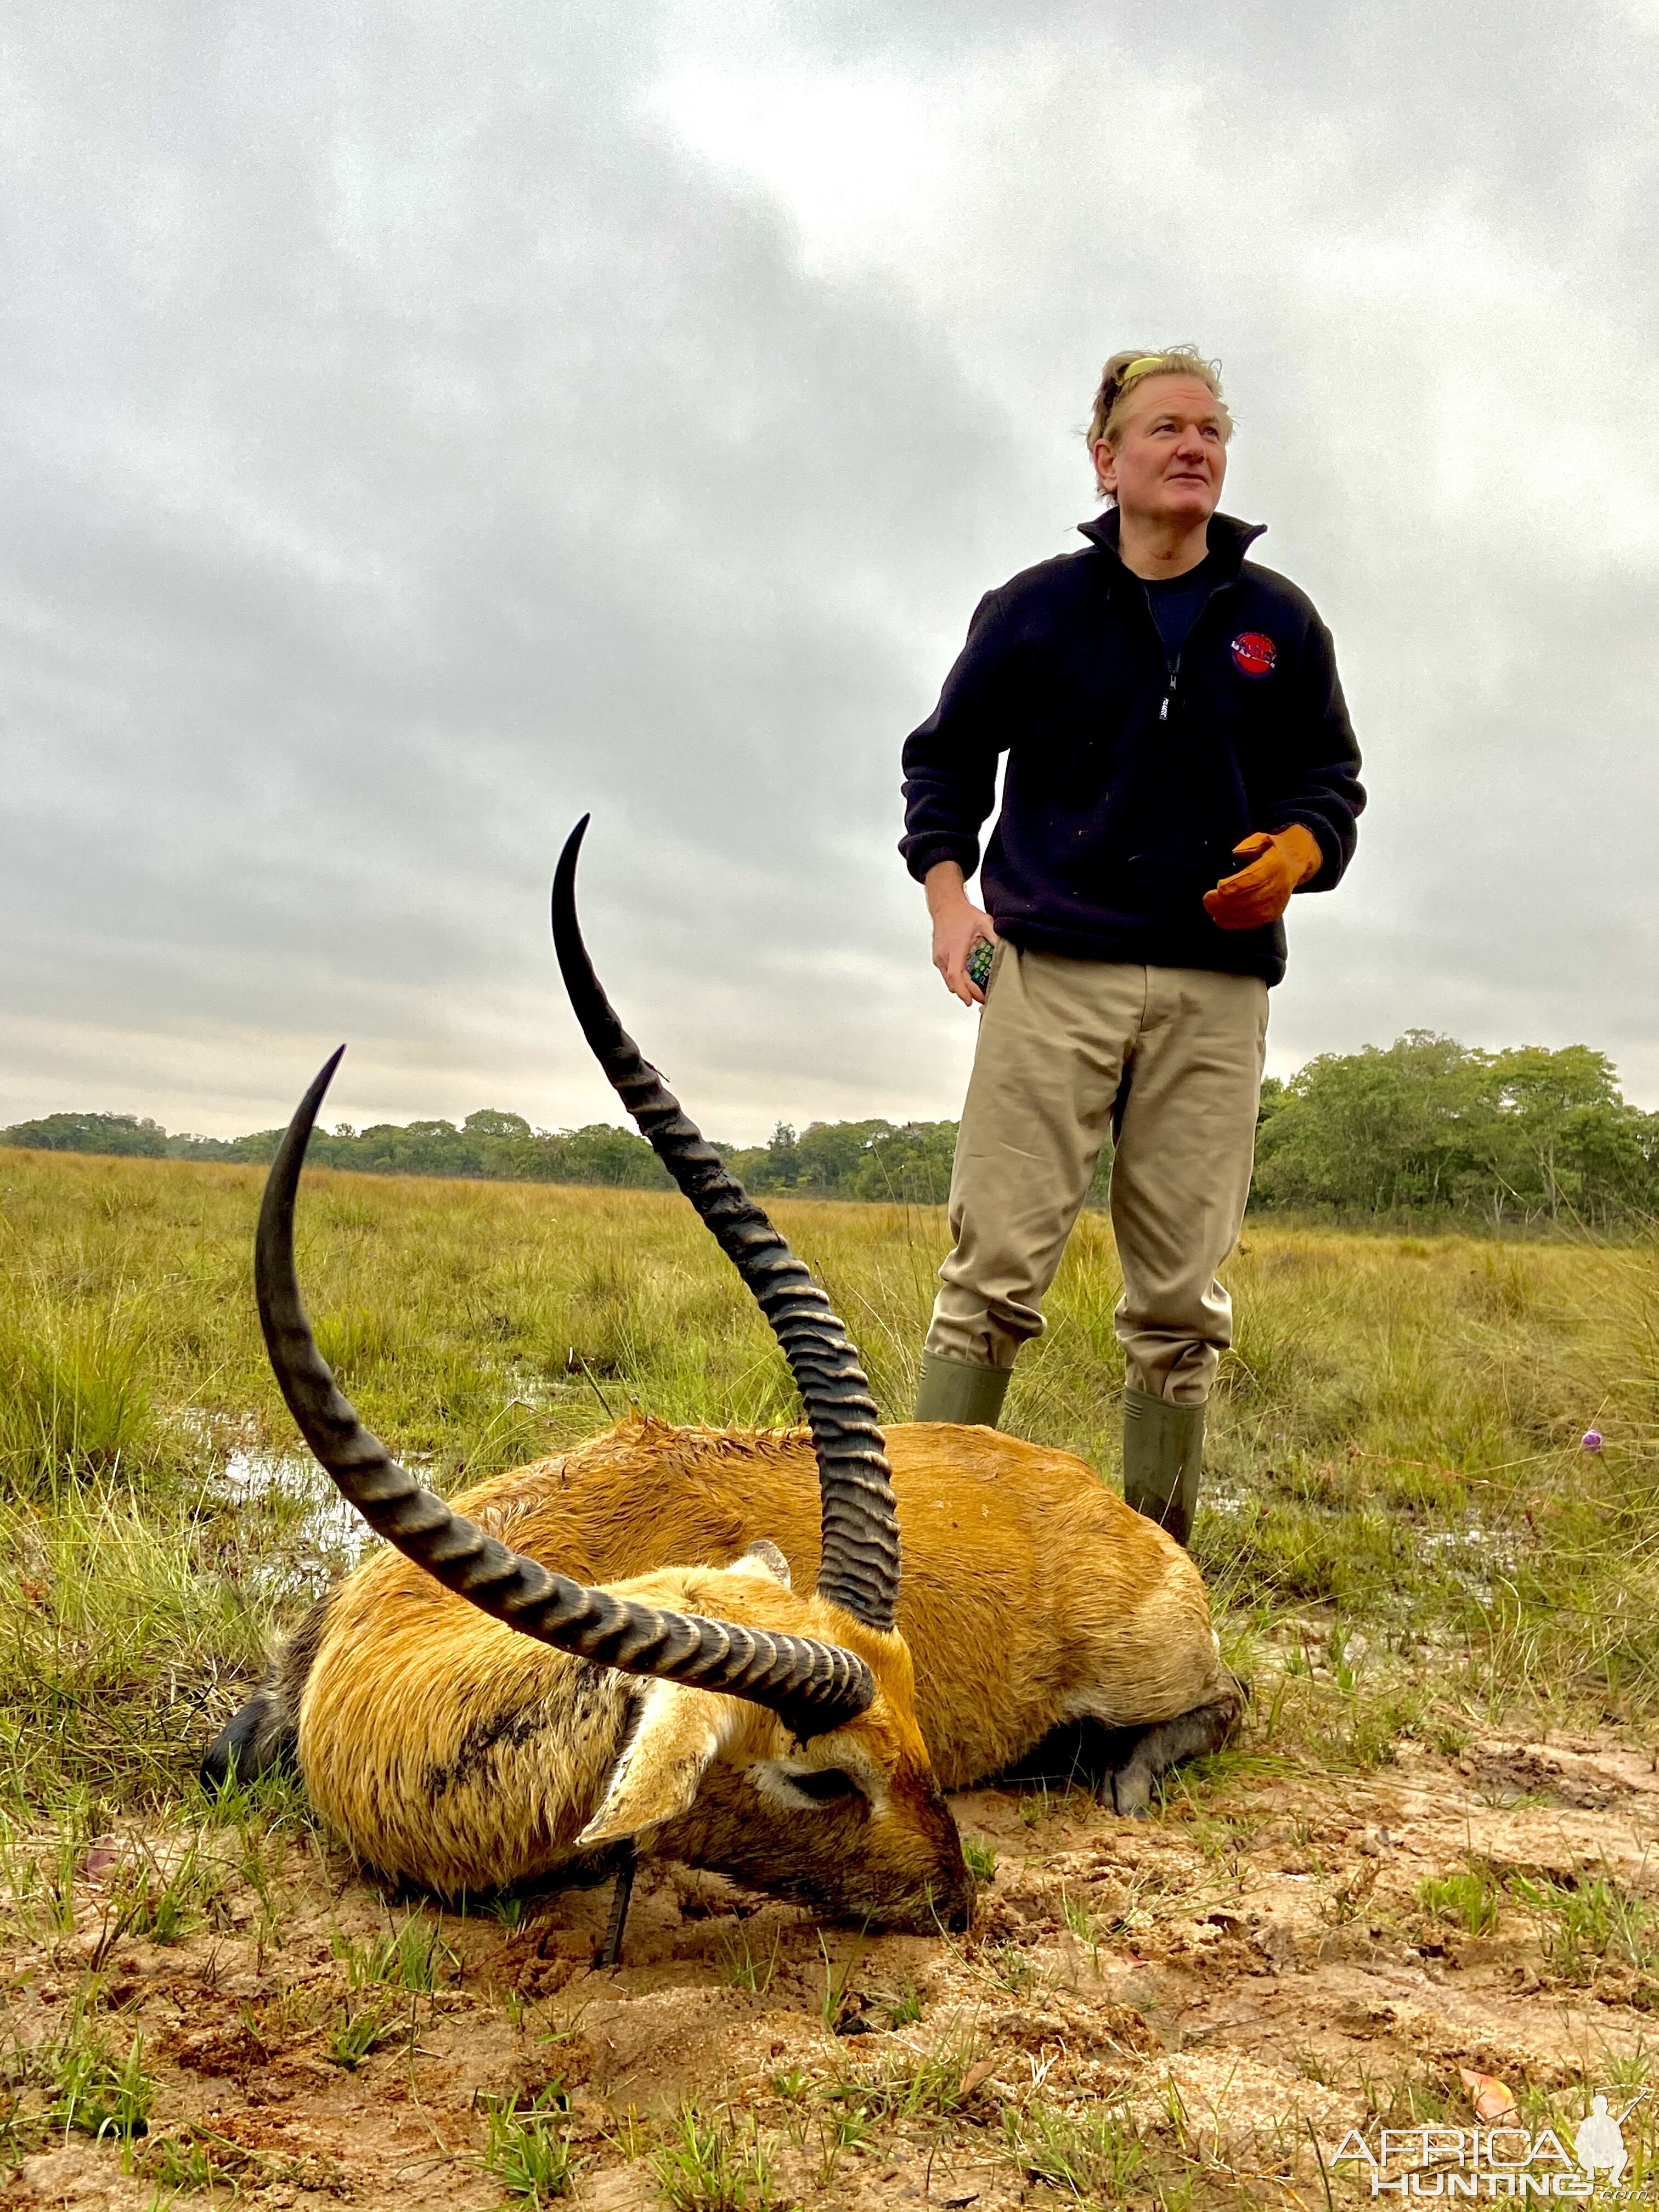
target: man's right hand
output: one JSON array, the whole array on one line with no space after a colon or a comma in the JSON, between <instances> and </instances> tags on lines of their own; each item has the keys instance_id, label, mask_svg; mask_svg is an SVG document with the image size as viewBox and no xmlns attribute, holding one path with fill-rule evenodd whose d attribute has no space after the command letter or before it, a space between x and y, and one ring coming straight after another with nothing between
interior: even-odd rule
<instances>
[{"instance_id":1,"label":"man's right hand","mask_svg":"<svg viewBox=\"0 0 1659 2212\"><path fill-rule=\"evenodd\" d=\"M989 915L969 901L961 867L953 861L940 861L927 872L925 888L933 923L933 961L950 991L966 1005L984 1004L984 994L967 973L966 962L974 945L982 938L994 945L998 941L995 927Z\"/></svg>"}]
</instances>

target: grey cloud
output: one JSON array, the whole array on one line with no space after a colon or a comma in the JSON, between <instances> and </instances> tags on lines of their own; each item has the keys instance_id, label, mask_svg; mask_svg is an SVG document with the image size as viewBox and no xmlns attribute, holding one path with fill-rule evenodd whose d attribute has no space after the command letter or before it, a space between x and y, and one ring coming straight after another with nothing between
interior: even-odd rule
<instances>
[{"instance_id":1,"label":"grey cloud","mask_svg":"<svg viewBox=\"0 0 1659 2212\"><path fill-rule=\"evenodd\" d=\"M982 49L937 47L928 66L968 94L997 51L1019 94L969 117L930 212L937 258L903 254L932 316L1007 386L1117 340L1190 331L1225 354L1243 418L1228 505L1273 523L1261 553L1312 588L1335 628L1375 792L1356 872L1337 902L1297 908L1291 978L1276 1000L1275 1047L1282 1056L1382 1036L1409 1021L1456 1026L1476 1041L1583 1036L1622 1056L1636 1088L1654 1097L1650 966L1659 911L1644 857L1655 796L1654 588L1658 562L1651 258L1643 251L1654 149L1655 37L1610 9L1565 29L1553 10L1243 11L1174 25L1162 11L1116 9L1089 34L1060 11L979 24ZM1057 377L1042 396L1052 422L1071 397ZM1059 442L1030 455L1058 483Z\"/></svg>"},{"instance_id":2,"label":"grey cloud","mask_svg":"<svg viewBox=\"0 0 1659 2212\"><path fill-rule=\"evenodd\" d=\"M32 391L13 473L27 520L9 598L17 643L40 610L53 635L21 666L12 1003L38 1017L66 1006L84 1023L264 1021L283 1041L316 1024L422 1036L438 1088L478 1025L467 1002L515 992L547 1003L537 1051L551 1056L553 986L542 918L550 860L576 811L598 808L588 901L610 927L618 989L670 1000L662 1034L751 1122L800 1091L882 1089L804 1008L783 1018L758 951L834 940L849 823L891 844L893 696L906 651L881 589L889 563L925 574L963 501L939 492L952 440L971 437L995 467L995 415L961 390L916 320L872 284L830 299L802 281L781 217L669 145L639 100L647 54L573 54L534 17L499 14L489 38L429 17L417 65L395 58L396 27L312 64L305 20L257 58L276 93L262 104L245 54L177 42L168 97L135 104L113 69L82 100L102 155L82 171L42 127L27 150L41 225L22 380ZM725 1067L734 1030L701 1039L679 979L747 963L773 1010L763 1068ZM120 336L101 384L66 423L52 372L62 265L87 252L76 316ZM562 1035L563 1104L598 1113L610 1103ZM61 203L105 195L118 178L125 224ZM61 70L36 117L70 97Z\"/></svg>"},{"instance_id":3,"label":"grey cloud","mask_svg":"<svg viewBox=\"0 0 1659 2212\"><path fill-rule=\"evenodd\" d=\"M613 1112L559 1005L544 921L550 860L574 815L593 807L584 911L618 1002L708 1126L751 1137L780 1115L954 1112L972 1033L927 969L917 899L894 857L897 742L927 707L981 589L1066 544L1087 500L1074 440L1094 365L1120 330L1200 336L1226 352L1244 415L1231 504L1273 523L1263 552L1309 585L1334 623L1377 797L1352 886L1301 916L1274 1048L1297 1055L1426 1020L1480 1039L1584 1034L1659 1086L1650 1024L1651 557L1595 556L1576 518L1571 575L1516 490L1515 391L1573 403L1560 360L1510 364L1490 508L1443 484L1413 443L1437 398L1418 377L1436 275L1397 331L1318 272L1403 246L1426 269L1465 232L1581 314L1616 313L1650 345L1652 40L1613 10L1494 12L1247 9L1184 28L1154 9L984 9L630 10L628 23L502 4L471 9L117 10L14 12L10 64L7 636L3 1002L15 1024L0 1116L86 1103L228 1130L274 1120L338 1035L355 1039L338 1109L356 1118L509 1104L550 1121ZM981 109L950 121L946 197L823 269L769 182L682 145L652 95L697 56L716 67L895 72L930 118L977 71ZM1196 175L1115 137L1115 100L1187 86ZM1542 898L1517 882L1551 840L1596 859ZM1652 445L1632 444L1632 513L1652 498Z\"/></svg>"}]
</instances>

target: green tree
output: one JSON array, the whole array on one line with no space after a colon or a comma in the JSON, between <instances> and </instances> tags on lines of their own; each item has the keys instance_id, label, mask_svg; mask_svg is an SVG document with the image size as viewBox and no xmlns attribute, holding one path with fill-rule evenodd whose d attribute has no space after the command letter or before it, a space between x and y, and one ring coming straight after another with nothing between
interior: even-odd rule
<instances>
[{"instance_id":1,"label":"green tree","mask_svg":"<svg viewBox=\"0 0 1659 2212\"><path fill-rule=\"evenodd\" d=\"M815 1122L798 1139L794 1147L799 1188L826 1195L843 1196L852 1194L865 1162L875 1146L895 1134L893 1125L882 1119L832 1123Z\"/></svg>"},{"instance_id":2,"label":"green tree","mask_svg":"<svg viewBox=\"0 0 1659 2212\"><path fill-rule=\"evenodd\" d=\"M888 1130L871 1143L854 1179L851 1194L862 1199L927 1205L944 1204L948 1196L958 1126L954 1121L910 1124Z\"/></svg>"},{"instance_id":3,"label":"green tree","mask_svg":"<svg viewBox=\"0 0 1659 2212\"><path fill-rule=\"evenodd\" d=\"M1481 1056L1450 1039L1413 1030L1387 1048L1367 1047L1356 1054L1321 1054L1290 1079L1259 1127L1256 1192L1262 1202L1374 1211L1449 1203L1459 1177L1491 1152L1488 1128L1494 1112Z\"/></svg>"},{"instance_id":4,"label":"green tree","mask_svg":"<svg viewBox=\"0 0 1659 2212\"><path fill-rule=\"evenodd\" d=\"M469 1115L463 1125L463 1133L477 1139L526 1138L532 1135L531 1124L520 1115L499 1109L480 1109Z\"/></svg>"},{"instance_id":5,"label":"green tree","mask_svg":"<svg viewBox=\"0 0 1659 2212\"><path fill-rule=\"evenodd\" d=\"M672 1181L645 1139L634 1133L607 1124L596 1124L561 1134L555 1141L562 1147L561 1172L556 1179L623 1188L668 1188Z\"/></svg>"},{"instance_id":6,"label":"green tree","mask_svg":"<svg viewBox=\"0 0 1659 2212\"><path fill-rule=\"evenodd\" d=\"M0 1133L0 1143L42 1150L121 1156L163 1157L166 1151L166 1131L152 1120L125 1115L64 1112L12 1126Z\"/></svg>"},{"instance_id":7,"label":"green tree","mask_svg":"<svg viewBox=\"0 0 1659 2212\"><path fill-rule=\"evenodd\" d=\"M1497 1054L1489 1064L1507 1139L1505 1161L1512 1187L1554 1218L1584 1195L1582 1144L1598 1111L1618 1115L1624 1109L1612 1066L1605 1055L1581 1045L1554 1051L1535 1047L1515 1048Z\"/></svg>"},{"instance_id":8,"label":"green tree","mask_svg":"<svg viewBox=\"0 0 1659 2212\"><path fill-rule=\"evenodd\" d=\"M1571 1214L1602 1224L1647 1212L1654 1203L1659 1144L1655 1119L1623 1102L1607 1057L1586 1047L1522 1048L1492 1054L1427 1032L1413 1031L1387 1048L1319 1056L1265 1099L1258 1128L1255 1202L1290 1206L1326 1206L1350 1212L1435 1211L1484 1214L1496 1223Z\"/></svg>"}]
</instances>

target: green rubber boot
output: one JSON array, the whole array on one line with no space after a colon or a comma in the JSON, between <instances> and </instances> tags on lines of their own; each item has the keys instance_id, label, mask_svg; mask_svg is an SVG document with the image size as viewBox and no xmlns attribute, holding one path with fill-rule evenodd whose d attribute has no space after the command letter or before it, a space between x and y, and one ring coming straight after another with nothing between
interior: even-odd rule
<instances>
[{"instance_id":1,"label":"green rubber boot","mask_svg":"<svg viewBox=\"0 0 1659 2212\"><path fill-rule=\"evenodd\" d=\"M923 1354L913 1420L919 1422L943 1422L995 1427L1011 1378L1010 1369L949 1360L934 1354Z\"/></svg>"},{"instance_id":2,"label":"green rubber boot","mask_svg":"<svg viewBox=\"0 0 1659 2212\"><path fill-rule=\"evenodd\" d=\"M1199 1495L1205 1422L1204 1404L1178 1404L1158 1398L1132 1385L1124 1390L1123 1473L1125 1501L1138 1512L1158 1523L1184 1547L1188 1545Z\"/></svg>"}]
</instances>

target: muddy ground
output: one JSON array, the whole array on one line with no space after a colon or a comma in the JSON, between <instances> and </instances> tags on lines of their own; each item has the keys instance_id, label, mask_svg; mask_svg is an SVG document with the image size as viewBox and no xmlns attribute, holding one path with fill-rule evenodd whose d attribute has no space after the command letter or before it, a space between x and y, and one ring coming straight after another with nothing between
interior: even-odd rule
<instances>
[{"instance_id":1,"label":"muddy ground","mask_svg":"<svg viewBox=\"0 0 1659 2212\"><path fill-rule=\"evenodd\" d=\"M1495 2076L1534 2112L1553 2094L1577 2113L1594 2085L1641 2081L1659 1994L1626 1946L1591 1958L1564 1950L1539 1898L1571 1897L1590 1883L1638 1901L1659 1887L1659 1778L1652 1756L1613 1734L1473 1735L1458 1748L1402 1742L1395 1763L1356 1779L1255 1761L1194 1781L1147 1822L1121 1822L1080 1790L981 1790L956 1801L963 1832L996 1856L971 1937L949 1942L821 1930L808 1917L672 1867L641 1876L622 1968L592 1971L607 1893L567 1893L469 1917L393 1898L309 1838L289 1843L265 1897L228 1882L201 1923L167 1943L117 1930L138 1838L114 1833L81 1854L57 1928L9 1944L4 1994L14 2051L60 2045L79 2007L118 2055L139 2030L150 2088L144 2136L99 2146L73 2125L25 2154L0 2195L6 2207L143 2208L208 2182L260 2205L494 2208L511 2185L511 2123L490 2166L490 2104L542 2102L541 2128L568 2145L574 2202L590 2208L927 2205L1252 2200L1308 2207L1358 2198L1352 2167L1322 2177L1317 2155L1379 2116L1471 2118L1463 2069ZM1454 1875L1477 1883L1474 1911L1437 1911L1421 1886ZM1117 2132L1068 2158L1078 2127L1109 2112ZM389 1932L429 1969L386 1978Z\"/></svg>"}]
</instances>

